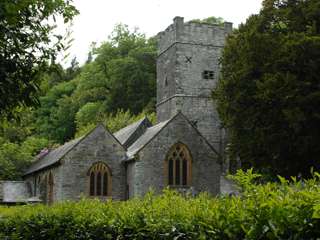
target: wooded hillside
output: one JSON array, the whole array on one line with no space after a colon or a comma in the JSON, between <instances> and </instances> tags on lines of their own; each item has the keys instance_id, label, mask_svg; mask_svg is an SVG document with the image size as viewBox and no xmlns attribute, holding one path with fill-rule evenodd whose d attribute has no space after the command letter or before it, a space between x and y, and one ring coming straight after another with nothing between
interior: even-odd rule
<instances>
[{"instance_id":1,"label":"wooded hillside","mask_svg":"<svg viewBox=\"0 0 320 240\"><path fill-rule=\"evenodd\" d=\"M38 95L40 106L36 107L19 107L16 114L19 118L2 117L0 123L0 179L18 179L21 175L22 171L39 151L46 147L52 148L73 138L84 134L95 126L98 122L102 122L113 132L147 115L153 122L155 118L154 110L156 83L156 69L155 65L156 51L156 44L154 39L148 39L142 34L137 31L130 32L128 26L120 24L115 27L113 32L105 42L98 46L93 43L86 62L81 68L76 59L72 60L71 65L65 69L60 64L52 64L49 70L41 73Z\"/></svg>"}]
</instances>

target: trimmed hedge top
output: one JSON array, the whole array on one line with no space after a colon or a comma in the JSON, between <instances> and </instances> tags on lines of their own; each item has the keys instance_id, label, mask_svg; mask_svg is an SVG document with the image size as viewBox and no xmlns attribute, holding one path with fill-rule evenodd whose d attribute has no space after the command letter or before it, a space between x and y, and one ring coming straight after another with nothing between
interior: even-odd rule
<instances>
[{"instance_id":1,"label":"trimmed hedge top","mask_svg":"<svg viewBox=\"0 0 320 240\"><path fill-rule=\"evenodd\" d=\"M315 174L314 179L290 182L280 177L281 183L269 183L262 185L252 184L252 179L256 177L249 173L239 173L235 178L242 187L242 196L214 197L203 194L195 198L181 196L176 192L165 190L163 194L159 196L150 193L141 199L135 199L124 202L118 202L110 201L103 204L97 200L90 200L84 199L79 202L64 202L56 204L50 207L42 205L32 205L13 207L0 207L0 239L116 239L320 239L320 195L319 174Z\"/></svg>"}]
</instances>

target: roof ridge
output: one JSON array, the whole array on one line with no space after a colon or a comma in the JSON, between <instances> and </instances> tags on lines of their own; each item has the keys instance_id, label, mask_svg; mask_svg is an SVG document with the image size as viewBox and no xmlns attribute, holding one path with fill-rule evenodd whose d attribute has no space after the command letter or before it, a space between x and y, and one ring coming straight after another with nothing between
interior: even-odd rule
<instances>
[{"instance_id":1,"label":"roof ridge","mask_svg":"<svg viewBox=\"0 0 320 240\"><path fill-rule=\"evenodd\" d=\"M200 132L197 128L194 127L194 126L188 118L180 111L179 110L176 114L169 119L165 121L160 122L157 124L151 127L146 129L145 133L140 136L128 149L127 154L128 158L131 159L153 140L166 126L178 116L181 115L192 128L197 132L199 136L205 140L206 144L219 156L219 154L208 141ZM140 139L141 142L142 137L148 134L148 129L150 134L150 130L154 129L155 127L159 127L160 124L163 124L157 132L152 136L144 143L142 143L142 145L137 147L137 149L133 149L134 146L137 145L137 144Z\"/></svg>"},{"instance_id":2,"label":"roof ridge","mask_svg":"<svg viewBox=\"0 0 320 240\"><path fill-rule=\"evenodd\" d=\"M134 122L119 130L113 134L118 140L121 144L127 147L128 142L134 141L136 139L133 139L133 138L138 131L139 133L139 130L146 128L152 124L146 115L144 117L139 119L139 120ZM140 137L143 133L142 132L136 137Z\"/></svg>"},{"instance_id":3,"label":"roof ridge","mask_svg":"<svg viewBox=\"0 0 320 240\"><path fill-rule=\"evenodd\" d=\"M126 126L113 133L114 134L120 133L122 130L125 130L129 128L129 127L134 125L140 122L142 122L146 119L150 120L146 117L148 116L144 116L144 117Z\"/></svg>"},{"instance_id":4,"label":"roof ridge","mask_svg":"<svg viewBox=\"0 0 320 240\"><path fill-rule=\"evenodd\" d=\"M38 157L40 153L33 157L38 159L36 159L36 160L32 162L31 166L36 163L43 159L43 158L47 156L51 153L60 149L61 149L71 143L75 141L75 142L79 140L86 135L83 135L83 136L70 140L67 142L63 143L63 144L58 146L55 148L46 148L48 149L48 153L42 156ZM41 151L44 149L40 150Z\"/></svg>"},{"instance_id":5,"label":"roof ridge","mask_svg":"<svg viewBox=\"0 0 320 240\"><path fill-rule=\"evenodd\" d=\"M182 117L184 117L186 120L199 135L200 136L201 136L213 151L219 156L221 155L218 152L211 144L202 134L192 123L187 116L185 116L182 112L178 112L177 116L180 113Z\"/></svg>"},{"instance_id":6,"label":"roof ridge","mask_svg":"<svg viewBox=\"0 0 320 240\"><path fill-rule=\"evenodd\" d=\"M131 145L128 149L127 154L129 158L131 158L137 153L140 151L156 137L166 125L170 123L180 112L177 113L169 119L158 123L157 124L150 127L146 129L146 131ZM149 139L136 150L134 151L132 151L132 149L137 142L142 139L142 137L146 135L148 133L148 129L149 131L155 128L160 126L160 124L163 124L157 132ZM130 149L131 147L131 151Z\"/></svg>"},{"instance_id":7,"label":"roof ridge","mask_svg":"<svg viewBox=\"0 0 320 240\"><path fill-rule=\"evenodd\" d=\"M104 129L106 131L123 147L122 145L113 135L103 124L99 123L100 124L97 124L95 128L92 129L87 133L75 139L71 140L56 148L51 151L46 155L39 159L33 162L32 163L29 167L24 173L23 176L29 175L30 174L34 172L53 165L57 163L67 154L86 138L88 136L99 127L102 126ZM41 161L42 161L47 157L48 157L55 154L57 154L58 156L54 157L57 158L46 164L45 163L41 165ZM62 150L62 154L59 156L59 149L61 152ZM35 165L40 164L40 167ZM124 150L126 150L125 147ZM36 169L31 169L34 168Z\"/></svg>"}]
</instances>

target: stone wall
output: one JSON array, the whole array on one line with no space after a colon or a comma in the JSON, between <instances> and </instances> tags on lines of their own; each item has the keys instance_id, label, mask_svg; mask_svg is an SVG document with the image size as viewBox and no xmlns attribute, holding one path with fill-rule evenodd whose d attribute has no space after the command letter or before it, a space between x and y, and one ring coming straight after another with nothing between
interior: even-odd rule
<instances>
[{"instance_id":1,"label":"stone wall","mask_svg":"<svg viewBox=\"0 0 320 240\"><path fill-rule=\"evenodd\" d=\"M44 203L47 203L48 179L50 173L52 174L53 178L53 201L59 200L61 195L60 186L61 183L60 178L62 177L61 173L61 169L59 165L55 165L48 168L34 173L26 176L25 180L30 188L30 190L31 196L35 197L39 197Z\"/></svg>"},{"instance_id":2,"label":"stone wall","mask_svg":"<svg viewBox=\"0 0 320 240\"><path fill-rule=\"evenodd\" d=\"M175 67L176 59L176 47L172 47L167 51L162 54L162 56L157 58L157 103L159 103L167 99L175 94L176 90L176 85L175 81L176 77L176 65Z\"/></svg>"},{"instance_id":3,"label":"stone wall","mask_svg":"<svg viewBox=\"0 0 320 240\"><path fill-rule=\"evenodd\" d=\"M175 114L181 111L194 125L218 152L222 151L223 130L220 125L220 122L218 113L214 107L214 103L212 99L206 98L193 97L183 96L177 96L174 98L169 99L167 103L162 105L158 107L157 111L160 116L162 121L171 117L171 114Z\"/></svg>"},{"instance_id":4,"label":"stone wall","mask_svg":"<svg viewBox=\"0 0 320 240\"><path fill-rule=\"evenodd\" d=\"M27 202L28 198L30 198L30 190L28 184L24 181L0 181L0 203L6 203L10 204L11 203L22 203Z\"/></svg>"},{"instance_id":5,"label":"stone wall","mask_svg":"<svg viewBox=\"0 0 320 240\"><path fill-rule=\"evenodd\" d=\"M134 187L135 178L136 162L134 161L129 161L131 162L127 162L127 189L127 198L133 198L135 196Z\"/></svg>"},{"instance_id":6,"label":"stone wall","mask_svg":"<svg viewBox=\"0 0 320 240\"><path fill-rule=\"evenodd\" d=\"M211 94L219 78L219 60L224 44L226 35L232 31L232 23L225 23L224 26L187 22L189 23L184 23L182 17L176 17L173 24L168 27L165 31L158 34L157 86L157 118L158 122L164 121L175 115L178 111L182 111L191 121L195 123L198 129L221 154L223 151L224 135L216 108L211 96ZM213 79L207 79L203 76L204 71L213 71L214 75Z\"/></svg>"},{"instance_id":7,"label":"stone wall","mask_svg":"<svg viewBox=\"0 0 320 240\"><path fill-rule=\"evenodd\" d=\"M127 148L133 144L146 130L147 128L152 126L152 124L149 120L148 118L145 118L138 128L135 131L126 142L124 145L125 148Z\"/></svg>"},{"instance_id":8,"label":"stone wall","mask_svg":"<svg viewBox=\"0 0 320 240\"><path fill-rule=\"evenodd\" d=\"M122 162L125 157L125 151L124 149L109 132L105 131L104 127L100 125L67 154L62 160L61 171L61 178L57 180L60 187L58 200L68 200L66 199L78 200L82 197L89 197L89 179L88 172L90 168L94 163L101 162L106 163L111 170L112 192L112 198L118 200L123 200L126 196L126 176L125 167Z\"/></svg>"},{"instance_id":9,"label":"stone wall","mask_svg":"<svg viewBox=\"0 0 320 240\"><path fill-rule=\"evenodd\" d=\"M223 46L225 38L225 34L231 33L232 29L232 23L226 22L225 21L224 26L217 25L192 22L187 22L185 23L183 17L175 17L173 24L167 27L166 31L159 32L157 36L158 40L158 54L160 55L169 48L176 42L184 42L200 44L204 45Z\"/></svg>"},{"instance_id":10,"label":"stone wall","mask_svg":"<svg viewBox=\"0 0 320 240\"><path fill-rule=\"evenodd\" d=\"M135 164L135 173L133 187L133 192L139 196L146 194L150 189L154 189L158 194L166 187L165 170L165 158L167 153L174 144L180 142L186 145L190 151L192 156L192 187L195 192L200 192L205 191L215 195L219 193L220 189L220 184L221 166L218 162L218 156L206 142L190 124L185 117L179 114L165 126L155 138L144 147L138 154L138 159Z\"/></svg>"},{"instance_id":11,"label":"stone wall","mask_svg":"<svg viewBox=\"0 0 320 240\"><path fill-rule=\"evenodd\" d=\"M102 162L108 165L111 170L112 188L112 199L124 200L126 196L126 177L125 166L121 163L125 156L125 150L110 133L106 131L102 125L100 125L88 135L83 140L61 159L61 164L40 171L26 177L26 180L31 187L32 185L32 193L40 196L43 202L47 202L47 187L46 180L51 172L54 180L53 189L53 201L70 200L78 200L82 197L89 197L89 179L88 172L93 163ZM35 185L35 180L37 181Z\"/></svg>"}]
</instances>

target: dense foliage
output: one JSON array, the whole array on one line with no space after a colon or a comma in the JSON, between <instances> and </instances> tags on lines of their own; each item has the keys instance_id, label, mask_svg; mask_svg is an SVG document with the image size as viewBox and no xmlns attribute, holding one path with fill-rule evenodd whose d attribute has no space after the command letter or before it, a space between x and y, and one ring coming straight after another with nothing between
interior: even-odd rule
<instances>
[{"instance_id":1,"label":"dense foliage","mask_svg":"<svg viewBox=\"0 0 320 240\"><path fill-rule=\"evenodd\" d=\"M218 102L218 110L225 126L229 130L231 145L231 153L240 156L241 160L262 170L276 174L288 175L308 174L311 166L320 168L320 150L319 146L320 138L320 77L319 73L320 63L320 2L316 0L264 0L261 12L257 15L253 15L232 34L227 40L222 59L222 72L220 81L214 95Z\"/></svg>"},{"instance_id":2,"label":"dense foliage","mask_svg":"<svg viewBox=\"0 0 320 240\"><path fill-rule=\"evenodd\" d=\"M224 25L224 21L225 22L223 18L219 17L216 17L212 16L204 19L194 19L189 21L189 22L202 23L211 24Z\"/></svg>"},{"instance_id":3,"label":"dense foliage","mask_svg":"<svg viewBox=\"0 0 320 240\"><path fill-rule=\"evenodd\" d=\"M157 196L150 194L141 199L135 199L124 202L110 201L103 203L96 200L82 200L78 202L67 202L59 203L49 207L43 205L11 207L0 207L0 239L7 239L141 239L317 239L320 234L320 197L319 174L315 174L314 178L307 181L294 181L290 183L282 177L280 184L270 183L263 185L253 185L252 180L257 176L254 174L240 172L234 179L242 183L242 196L230 196L214 198L204 194L194 198L190 197L183 197L174 192L166 190L163 195Z\"/></svg>"},{"instance_id":4,"label":"dense foliage","mask_svg":"<svg viewBox=\"0 0 320 240\"><path fill-rule=\"evenodd\" d=\"M116 26L108 41L105 42L98 47L93 46L91 53L95 59L89 60L80 70L75 60L70 68L65 71L58 69L60 73L53 72L53 76L49 76L47 81L43 82L42 86L47 89L46 94L40 97L41 107L36 111L37 131L41 136L47 137L55 142L62 143L74 137L77 130L80 131L88 126L105 120L110 118L108 116L117 114L118 110L124 112L128 111L133 114L138 114L145 110L147 112L153 112L156 84L156 69L155 65L156 51L155 43L153 39L148 40L141 34L136 31L130 32L127 26L121 24ZM68 77L71 73L72 77ZM54 81L50 80L54 77Z\"/></svg>"},{"instance_id":5,"label":"dense foliage","mask_svg":"<svg viewBox=\"0 0 320 240\"><path fill-rule=\"evenodd\" d=\"M57 53L64 49L64 43L61 35L52 34L55 27L53 19L61 17L66 24L78 13L71 1L37 0L21 0L17 1L7 0L0 0L0 77L1 81L0 88L0 115L7 113L12 113L15 106L28 105L34 105L37 101L37 91L38 87L37 74L47 67L47 60L54 60Z\"/></svg>"},{"instance_id":6,"label":"dense foliage","mask_svg":"<svg viewBox=\"0 0 320 240\"><path fill-rule=\"evenodd\" d=\"M149 103L152 107L155 103L156 89L156 43L155 39L151 38L147 40L144 35L139 33L136 30L130 34L126 25L117 25L110 37L109 41L96 48L94 52L97 56L94 62L96 69L94 69L95 74L100 73L106 79L106 83L101 84L106 87L106 92L104 101L109 112L117 112L119 109L128 110L135 114L140 113ZM87 86L89 81L85 81L86 85L82 86L82 91L89 89L91 90L91 86ZM95 78L99 79L99 75Z\"/></svg>"},{"instance_id":7,"label":"dense foliage","mask_svg":"<svg viewBox=\"0 0 320 240\"><path fill-rule=\"evenodd\" d=\"M37 94L41 105L35 109L23 107L16 109L19 119L7 117L0 118L0 179L18 179L27 165L32 161L33 156L45 147L52 148L67 141L84 134L96 126L98 122L102 122L113 132L147 115L154 123L155 119L154 108L156 81L156 70L155 66L156 48L154 39L148 39L137 31L130 32L127 26L121 24L116 26L108 40L99 46L93 44L86 63L80 67L76 59L72 60L70 67L64 69L61 65L51 64L49 70L40 74L40 87Z\"/></svg>"}]
</instances>

